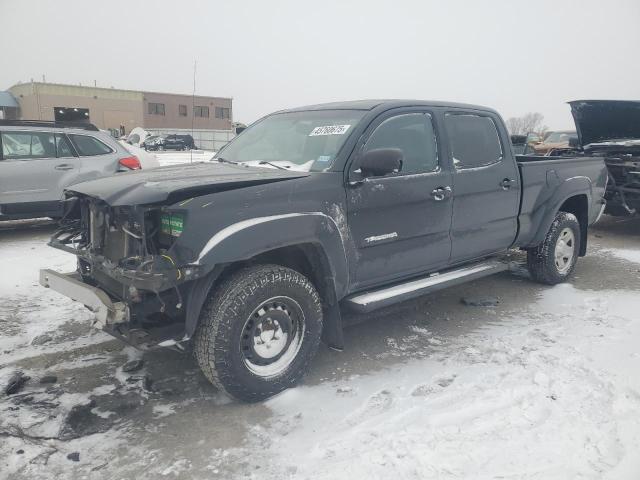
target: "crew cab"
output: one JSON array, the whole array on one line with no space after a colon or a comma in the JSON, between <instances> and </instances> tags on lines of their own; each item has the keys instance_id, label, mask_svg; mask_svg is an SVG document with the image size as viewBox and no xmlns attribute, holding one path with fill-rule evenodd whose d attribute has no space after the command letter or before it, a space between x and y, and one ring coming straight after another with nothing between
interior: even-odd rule
<instances>
[{"instance_id":1,"label":"crew cab","mask_svg":"<svg viewBox=\"0 0 640 480\"><path fill-rule=\"evenodd\" d=\"M317 105L276 112L257 121L224 147L211 162L141 171L76 185L67 192L67 214L49 245L78 255L78 271L66 274L42 269L39 282L86 305L96 313L95 325L137 347L169 346L180 349L192 341L198 363L209 380L230 394L246 401L262 400L295 384L305 373L322 339L333 348L343 349L342 311L367 312L459 283L509 269L501 254L512 248L526 249L532 279L551 285L568 279L579 257L586 254L587 229L602 213L607 175L602 158L515 157L503 121L496 111L479 106L425 101L364 101Z\"/></svg>"}]
</instances>

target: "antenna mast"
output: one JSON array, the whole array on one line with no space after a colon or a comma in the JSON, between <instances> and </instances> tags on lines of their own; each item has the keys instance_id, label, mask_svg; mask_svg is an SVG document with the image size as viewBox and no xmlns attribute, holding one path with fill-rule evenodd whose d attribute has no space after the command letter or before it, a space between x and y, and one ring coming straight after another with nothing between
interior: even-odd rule
<instances>
[{"instance_id":1,"label":"antenna mast","mask_svg":"<svg viewBox=\"0 0 640 480\"><path fill-rule=\"evenodd\" d=\"M195 102L196 80L196 70L197 62L198 61L194 60L193 77L193 83L192 106L192 122L191 135L194 139L194 131L195 109ZM190 151L190 163L193 163L193 147Z\"/></svg>"}]
</instances>

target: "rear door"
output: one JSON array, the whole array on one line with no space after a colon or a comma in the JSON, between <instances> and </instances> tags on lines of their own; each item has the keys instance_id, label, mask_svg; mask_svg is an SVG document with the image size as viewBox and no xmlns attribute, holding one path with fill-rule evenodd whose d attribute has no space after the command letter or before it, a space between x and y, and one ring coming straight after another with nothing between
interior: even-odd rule
<instances>
[{"instance_id":1,"label":"rear door","mask_svg":"<svg viewBox=\"0 0 640 480\"><path fill-rule=\"evenodd\" d=\"M2 158L0 162L0 202L4 214L30 213L55 210L59 207L58 203L62 198L63 186L77 175L79 170L79 161L67 138L61 133L32 131L0 131L2 146Z\"/></svg>"},{"instance_id":2,"label":"rear door","mask_svg":"<svg viewBox=\"0 0 640 480\"><path fill-rule=\"evenodd\" d=\"M357 251L353 287L359 288L409 276L429 270L434 270L448 263L451 247L449 233L451 223L452 201L447 189L451 184L451 173L441 162L434 120L430 111L419 109L407 109L385 114L374 121L365 133L350 168L349 177L351 185L347 187L348 222ZM403 151L403 166L399 173L359 181L358 159L369 149L398 148Z\"/></svg>"},{"instance_id":3,"label":"rear door","mask_svg":"<svg viewBox=\"0 0 640 480\"><path fill-rule=\"evenodd\" d=\"M101 133L97 132L91 135L87 134L73 133L67 134L70 140L79 156L80 162L80 169L76 177L72 179L64 186L65 188L75 183L112 175L118 171L119 167L118 160L129 155L124 152L118 152L115 146L107 144L111 141L107 135L104 141L100 137Z\"/></svg>"},{"instance_id":4,"label":"rear door","mask_svg":"<svg viewBox=\"0 0 640 480\"><path fill-rule=\"evenodd\" d=\"M516 236L520 194L519 172L508 144L504 143L506 132L499 133L500 119L487 112L454 110L445 113L445 123L451 158L454 167L453 186L454 196L451 235L452 245L451 262L455 263L479 257L506 249L512 244Z\"/></svg>"}]
</instances>

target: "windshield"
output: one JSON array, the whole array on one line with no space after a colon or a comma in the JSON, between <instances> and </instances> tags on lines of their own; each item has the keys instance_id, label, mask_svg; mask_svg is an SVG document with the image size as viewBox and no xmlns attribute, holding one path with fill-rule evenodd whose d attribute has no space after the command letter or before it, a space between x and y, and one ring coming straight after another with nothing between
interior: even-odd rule
<instances>
[{"instance_id":1,"label":"windshield","mask_svg":"<svg viewBox=\"0 0 640 480\"><path fill-rule=\"evenodd\" d=\"M346 139L365 112L354 110L321 110L284 113L271 115L248 128L220 151L213 159L222 158L227 161L260 165L266 162L293 170L306 171L322 171L329 168Z\"/></svg>"},{"instance_id":2,"label":"windshield","mask_svg":"<svg viewBox=\"0 0 640 480\"><path fill-rule=\"evenodd\" d=\"M547 143L556 143L569 142L569 139L573 137L577 139L577 134L574 132L552 132L543 140Z\"/></svg>"}]
</instances>

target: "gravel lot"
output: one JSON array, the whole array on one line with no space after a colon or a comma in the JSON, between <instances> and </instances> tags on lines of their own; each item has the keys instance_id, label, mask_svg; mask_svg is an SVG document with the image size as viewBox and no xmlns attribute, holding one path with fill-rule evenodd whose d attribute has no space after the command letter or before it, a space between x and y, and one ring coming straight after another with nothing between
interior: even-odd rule
<instances>
[{"instance_id":1,"label":"gravel lot","mask_svg":"<svg viewBox=\"0 0 640 480\"><path fill-rule=\"evenodd\" d=\"M0 391L0 478L23 479L48 478L190 478L355 478L516 478L539 479L598 478L640 479L640 316L640 220L605 218L591 231L588 257L580 259L572 283L551 288L532 283L525 272L506 273L460 286L362 318L349 317L344 353L322 348L304 384L263 403L247 405L228 399L209 385L190 356L163 349L142 354L89 327L91 315L81 307L37 285L37 270L44 267L72 271L75 258L44 245L55 226L47 220L0 223L0 384L3 388L17 370L31 377L20 392L8 396ZM462 299L489 300L490 307L462 304ZM135 371L123 372L123 364L140 358ZM56 375L55 383L39 383L44 375Z\"/></svg>"}]
</instances>

